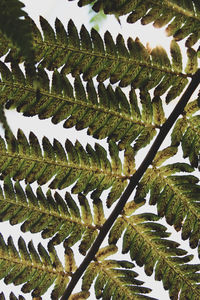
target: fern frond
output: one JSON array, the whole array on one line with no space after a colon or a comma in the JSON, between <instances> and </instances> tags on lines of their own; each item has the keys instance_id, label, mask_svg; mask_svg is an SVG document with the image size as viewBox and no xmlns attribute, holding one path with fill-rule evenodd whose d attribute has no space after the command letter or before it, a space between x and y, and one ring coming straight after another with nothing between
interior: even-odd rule
<instances>
[{"instance_id":1,"label":"fern frond","mask_svg":"<svg viewBox=\"0 0 200 300\"><path fill-rule=\"evenodd\" d=\"M171 141L172 145L178 145L181 143L184 158L188 157L190 162L191 166L197 168L198 166L198 158L200 151L200 115L196 113L199 112L200 107L199 106L199 98L195 100L190 102L189 102L185 108L184 112L183 117L178 119L174 127L173 131L171 135Z\"/></svg>"},{"instance_id":2,"label":"fern frond","mask_svg":"<svg viewBox=\"0 0 200 300\"><path fill-rule=\"evenodd\" d=\"M64 199L56 192L53 197L49 189L45 195L40 187L37 188L36 195L31 189L30 185L27 185L25 191L17 181L13 187L13 185L9 177L6 177L4 181L4 189L0 189L0 221L3 222L9 220L11 225L22 223L21 230L24 232L30 231L32 233L41 232L42 238L51 238L50 242L54 245L60 244L61 242L65 240L65 246L71 247L78 241L80 240L79 250L81 254L85 255L90 246L93 242L98 232L105 220L101 200L97 198L93 203L93 214L91 213L88 201L84 195L80 194L78 196L80 207L79 207L67 191Z\"/></svg>"},{"instance_id":3,"label":"fern frond","mask_svg":"<svg viewBox=\"0 0 200 300\"><path fill-rule=\"evenodd\" d=\"M68 24L68 32L65 32L64 26L57 20L55 25L56 29L56 34L45 19L41 18L41 25L44 32L44 41L35 24L30 19L33 29L33 45L35 53L35 59L44 69L53 70L62 67L61 73L66 74L70 73L76 78L79 74L83 74L83 80L88 81L97 75L97 81L102 82L109 78L112 84L118 82L121 87L125 87L131 84L135 88L144 88L150 89L156 87L155 94L161 96L165 91L162 90L163 82L168 82L167 89L171 87L169 93L173 89L173 97L177 97L186 85L188 81L186 77L191 77L193 72L195 72L196 65L194 63L193 68L186 68L187 74L178 71L171 66L170 61L164 49L160 47L155 48L150 54L138 39L129 38L126 47L122 35L118 35L115 43L110 33L106 32L103 40L96 30L92 29L90 35L83 25L80 32L80 37L73 22L70 20ZM15 50L11 50L4 61L9 62L16 61L16 55ZM195 56L194 49L188 52L189 59ZM22 62L24 57L18 57L18 61Z\"/></svg>"},{"instance_id":4,"label":"fern frond","mask_svg":"<svg viewBox=\"0 0 200 300\"><path fill-rule=\"evenodd\" d=\"M39 69L38 76L38 82L40 86L40 98L38 99L35 92L34 81L31 71L27 65L26 70L26 78L17 64L11 64L12 72L7 68L5 64L0 63L0 70L2 78L0 85L1 89L0 92L2 104L7 108L17 108L17 111L23 112L25 116L30 116L37 115L41 119L52 117L52 122L56 124L66 119L63 125L66 129L75 126L78 131L88 127L88 133L94 137L100 139L107 138L116 142L119 141L118 145L120 150L124 149L136 139L135 151L145 146L149 143L156 133L156 128L158 128L164 123L165 119L161 100L158 95L151 100L149 92L145 90L141 92L139 101L134 88L129 92L129 99L118 86L114 91L110 85L106 88L103 83L100 83L97 92L94 86L93 81L89 81L85 89L82 82L78 76L75 80L74 87L70 84L66 76L54 70L51 88L49 86L49 78L43 69ZM142 110L140 113L139 102L142 103Z\"/></svg>"},{"instance_id":5,"label":"fern frond","mask_svg":"<svg viewBox=\"0 0 200 300\"><path fill-rule=\"evenodd\" d=\"M173 125L176 119L180 114L183 110L193 90L192 86L197 87L199 80L199 70L195 75L187 90L184 94L167 120L162 127L157 137L148 153L142 163L138 169L133 175L130 180L130 182L124 193L118 202L115 208L102 227L100 233L96 239L90 250L88 254L74 274L73 278L64 293L62 298L63 300L70 295L75 285L82 275L97 252L107 232L108 233L116 219L122 212L123 208L134 189L138 184L139 180L141 179L148 167L152 162L160 146L170 129ZM190 165L179 163L172 165L168 165L165 171L166 175L170 174L174 171L190 171L194 169ZM200 274L194 274L195 280L199 281L198 276ZM176 253L180 253L184 254L186 252L179 249ZM179 292L175 291L175 295L174 299L178 297ZM170 152L165 154L167 157L172 154L173 156L173 150L170 154ZM186 285L186 293L188 293L188 288ZM194 289L198 289L198 286ZM161 227L158 225L159 229ZM192 294L191 296L194 298Z\"/></svg>"},{"instance_id":6,"label":"fern frond","mask_svg":"<svg viewBox=\"0 0 200 300\"><path fill-rule=\"evenodd\" d=\"M184 300L184 295L186 295L190 298L198 299L200 295L199 288L199 273L197 273L200 269L200 265L186 264L194 257L191 255L185 255L188 253L185 250L178 248L179 244L177 242L166 239L170 234L166 232L167 228L164 226L156 222L159 218L157 215L149 213L144 213L137 215L132 215L128 217L123 214L120 218L123 229L116 239L115 235L118 219L112 228L109 235L109 244L116 243L121 236L124 230L123 238L122 253L130 253L131 259L136 261L137 265L144 266L145 273L149 276L155 271L155 280L162 280L165 289L169 290L170 299L177 299L179 294Z\"/></svg>"},{"instance_id":7,"label":"fern frond","mask_svg":"<svg viewBox=\"0 0 200 300\"><path fill-rule=\"evenodd\" d=\"M163 155L167 157L171 155L169 150L166 155L165 151L160 151L153 162L153 168L149 168L140 182L137 188L135 199L144 199L150 190L150 197L149 204L153 205L157 204L158 215L161 217L165 216L167 223L174 226L177 231L182 230L182 236L183 240L189 239L191 248L195 248L198 246L200 237L199 223L200 215L199 198L200 186L197 184L199 180L198 178L192 175L177 175L176 172L191 172L194 170L190 165L183 163L176 163L169 165L158 167L163 161Z\"/></svg>"},{"instance_id":8,"label":"fern frond","mask_svg":"<svg viewBox=\"0 0 200 300\"><path fill-rule=\"evenodd\" d=\"M6 245L5 241L0 233L0 277L4 278L4 282L7 284L13 283L14 285L18 285L23 284L21 289L24 293L28 293L32 291L32 296L37 297L44 294L49 287L54 283L54 288L51 295L52 299L58 299L63 293L69 280L69 276L72 276L72 272L68 272L62 265L52 244L49 244L48 251L40 244L38 246L38 252L35 248L31 240L28 244L28 249L22 237L19 238L18 242L18 246L19 250L17 250L10 236Z\"/></svg>"},{"instance_id":9,"label":"fern frond","mask_svg":"<svg viewBox=\"0 0 200 300\"><path fill-rule=\"evenodd\" d=\"M131 270L134 266L134 264L130 262L126 261L121 261L105 259L107 257L113 254L119 249L114 245L109 245L99 250L99 252L97 253L95 261L90 264L84 274L82 281L82 290L87 291L89 290L94 280L95 280L94 286L96 298L98 299L102 298L103 299L107 298L118 299L147 299L151 300L156 299L143 295L148 293L152 290L141 285L145 282L135 279L138 275L135 271Z\"/></svg>"},{"instance_id":10,"label":"fern frond","mask_svg":"<svg viewBox=\"0 0 200 300\"><path fill-rule=\"evenodd\" d=\"M134 23L139 20L141 20L141 24L145 25L153 22L154 27L159 28L164 26L168 24L166 31L169 36L172 35L178 41L188 37L186 42L186 46L190 47L194 45L198 40L200 36L199 34L200 18L200 5L198 0L185 1L173 0L169 1L167 0L163 0L158 2L154 0L147 0L143 1L139 0L124 0L118 1L100 0L96 0L93 6L93 10L97 12L103 9L105 14L114 14L118 16L129 14L127 18L127 23ZM90 0L79 0L78 5L83 6L94 1Z\"/></svg>"},{"instance_id":11,"label":"fern frond","mask_svg":"<svg viewBox=\"0 0 200 300\"><path fill-rule=\"evenodd\" d=\"M9 48L9 44L6 40L6 36L12 44L17 47L25 58L31 62L34 58L32 46L32 40L31 27L29 23L25 18L29 15L22 9L25 5L21 2L17 0L2 0L0 3L0 29L1 33L0 34L1 38L0 49L1 55L6 53Z\"/></svg>"},{"instance_id":12,"label":"fern frond","mask_svg":"<svg viewBox=\"0 0 200 300\"><path fill-rule=\"evenodd\" d=\"M200 264L190 264L194 256L181 249L176 241L170 240L167 228L159 223L160 218L165 217L167 223L181 233L183 241L188 239L191 248L197 248L200 258L200 190L199 179L191 174L198 167L200 154L200 135L199 98L186 105L199 83L198 59L200 51L192 48L199 40L200 10L199 0L78 0L79 6L93 2L93 10L115 15L118 20L121 15L128 14L127 22L133 23L140 19L143 25L153 22L154 27L166 26L167 36L174 36L170 46L170 56L163 47L150 48L142 44L138 38L125 40L119 33L115 41L108 30L103 37L93 28L89 33L83 24L79 32L71 19L66 27L56 18L55 29L44 18L40 17L41 31L24 11L21 0L2 0L0 4L0 57L5 56L5 63L0 62L0 121L4 126L5 138L0 136L0 216L0 222L9 221L10 225L21 224L21 232L41 233L41 237L49 240L46 249L40 242L36 250L31 240L27 245L21 236L16 247L11 236L6 242L0 233L0 277L7 284L22 285L22 292L31 294L34 300L39 300L52 285L51 299L56 300L60 298L72 300L89 299L91 286L94 284L96 298L117 300L148 299L156 300L146 295L152 290L143 286L143 282L138 279L132 261L144 268L147 275L155 274L155 280L162 280L164 288L168 290L170 299L200 300ZM62 145L56 138L51 143L46 136L39 142L37 137L31 132L28 139L20 129L15 137L6 121L4 110L13 108L27 116L37 116L41 119L50 118L55 125L62 121L64 128L87 129L87 134L99 139L107 138L107 148L97 143L93 147L88 144L85 148L77 141L73 144L68 140ZM170 115L166 120L161 97L165 95L167 104L181 94L188 83L187 88ZM157 206L157 214L149 213L136 214L135 211L145 203L149 195L149 204ZM139 167L135 161L140 150L151 142L157 133L157 137ZM109 256L118 254L117 242L122 238L122 254L130 253L130 260L111 260ZM189 163L169 163L165 161L176 155L181 146L184 158L189 158ZM186 37L187 61L184 71L181 50L178 42ZM159 147L175 123L171 138L171 146L159 151ZM106 194L105 205L109 208L119 200L109 217L105 217L104 205L99 196ZM85 257L78 267L72 248L79 241L78 252ZM61 262L55 247L63 242L64 263ZM80 292L71 295L73 289L82 275L82 286ZM10 293L10 300L23 300L25 297ZM62 190L70 187L71 195L67 190L63 197L55 190ZM99 248L108 233L108 244L103 248ZM136 194L132 201L127 202L136 187ZM129 87L129 95L124 93L123 87ZM46 183L50 189L44 192L42 187ZM39 184L34 192L31 183ZM5 300L4 294L0 293L0 299ZM91 201L86 198L89 193Z\"/></svg>"},{"instance_id":13,"label":"fern frond","mask_svg":"<svg viewBox=\"0 0 200 300\"><path fill-rule=\"evenodd\" d=\"M65 143L66 152L61 144L56 139L52 145L45 136L42 141L43 147L43 154L39 143L35 135L31 132L29 136L29 143L21 130L18 130L18 140L11 134L7 135L6 142L0 137L0 167L1 179L8 175L15 180L21 180L25 179L25 183L31 183L35 181L40 185L47 183L54 176L49 185L50 189L62 189L76 182L72 189L72 193L77 194L81 192L85 194L93 190L91 197L95 199L99 197L103 191L111 187L111 190L107 198L107 205L109 206L119 198L127 183L128 176L118 172L114 173L112 169L112 165L107 158L107 154L104 148L98 144L95 145L95 150L88 144L86 148L87 152L78 141L74 145L67 139ZM116 165L117 161L113 158Z\"/></svg>"}]
</instances>

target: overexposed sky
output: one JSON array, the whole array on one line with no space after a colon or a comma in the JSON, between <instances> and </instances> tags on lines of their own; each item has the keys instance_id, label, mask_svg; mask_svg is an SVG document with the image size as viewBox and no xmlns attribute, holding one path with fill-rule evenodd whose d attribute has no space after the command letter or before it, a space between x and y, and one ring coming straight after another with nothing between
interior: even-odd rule
<instances>
[{"instance_id":1,"label":"overexposed sky","mask_svg":"<svg viewBox=\"0 0 200 300\"><path fill-rule=\"evenodd\" d=\"M39 27L39 15L41 15L48 20L48 22L54 27L55 18L58 17L66 27L69 20L72 18L78 29L80 29L83 23L87 28L90 28L88 11L89 11L88 7L78 8L77 1L57 0L36 0L32 1L28 0L21 1L26 5L25 9L34 20ZM103 141L95 140L91 137L86 135L86 130L76 132L72 129L67 130L62 127L62 122L55 126L51 123L50 119L46 120L38 120L38 117L27 118L15 113L15 111L7 111L8 122L15 133L18 128L22 128L27 137L31 129L41 140L43 136L47 136L52 142L54 137L63 143L64 143L67 137L73 142L77 139L85 146L87 142L93 144L96 142L106 145ZM142 43L146 44L148 41L152 48L160 44L169 51L170 38L166 38L164 31L164 29L154 29L151 24L147 26L143 26L139 24L127 24L125 18L121 18L121 26L113 16L109 16L103 25L100 32L102 36L105 31L108 30L112 33L115 38L118 33L122 33L125 39L130 36L134 38L139 37ZM168 291L164 291L161 283L153 280L154 275L150 278L147 277L141 268L136 268L140 275L137 279L146 281L145 282L144 286L153 288L153 292L148 295L163 300L168 299ZM33 239L35 246L40 242L40 234L29 235L29 233L23 234L19 229L20 225L16 226L12 226L7 225L8 221L3 223L0 223L2 232L6 240L10 234L14 237L15 245L17 245L18 236L22 235L27 242L31 239ZM6 299L9 299L8 294L12 291L16 293L16 297L20 292L20 287L15 287L12 285L6 286L0 282L0 289L7 295ZM174 236L175 240L180 240L180 234L175 234ZM77 263L79 264L83 257L78 254ZM43 299L50 299L49 292ZM28 300L32 299L32 297L27 295L24 297ZM93 300L95 297L92 293L89 299ZM62 247L58 247L60 252L62 257ZM184 246L189 244L187 241L182 243ZM42 244L46 245L47 241L42 240ZM197 253L196 248L194 251L190 251L190 253ZM0 132L2 135L3 131L0 127Z\"/></svg>"}]
</instances>

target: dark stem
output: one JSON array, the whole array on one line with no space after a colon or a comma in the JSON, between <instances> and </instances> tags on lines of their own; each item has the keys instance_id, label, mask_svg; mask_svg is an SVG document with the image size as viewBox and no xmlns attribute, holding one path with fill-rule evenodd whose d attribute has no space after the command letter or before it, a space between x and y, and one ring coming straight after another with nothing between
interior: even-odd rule
<instances>
[{"instance_id":1,"label":"dark stem","mask_svg":"<svg viewBox=\"0 0 200 300\"><path fill-rule=\"evenodd\" d=\"M102 227L95 241L90 249L88 253L79 267L73 275L71 280L62 297L61 296L61 300L67 300L71 294L75 286L82 275L88 266L90 262L94 259L95 255L108 232L118 216L122 211L131 194L137 185L144 173L152 162L158 150L165 138L171 128L179 116L183 111L188 101L200 82L200 68L192 77L192 79L188 87L177 104L167 120L162 126L159 133L156 138L152 146L137 171L133 174L127 187L110 215Z\"/></svg>"}]
</instances>

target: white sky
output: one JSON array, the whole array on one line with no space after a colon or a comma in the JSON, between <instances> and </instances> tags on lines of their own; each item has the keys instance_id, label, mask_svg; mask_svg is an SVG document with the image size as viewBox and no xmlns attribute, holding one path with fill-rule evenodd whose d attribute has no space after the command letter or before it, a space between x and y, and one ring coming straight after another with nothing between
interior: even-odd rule
<instances>
[{"instance_id":1,"label":"white sky","mask_svg":"<svg viewBox=\"0 0 200 300\"><path fill-rule=\"evenodd\" d=\"M36 0L32 1L24 0L26 7L25 9L34 20L39 27L38 15L43 15L53 27L56 16L66 26L70 18L72 18L76 26L80 29L81 25L83 24L88 28L90 28L89 22L88 7L80 8L77 7L77 1L57 0ZM15 133L19 127L28 135L31 129L40 139L44 136L47 136L52 141L54 137L63 143L68 137L73 143L77 139L84 145L88 143L94 144L95 140L91 137L85 135L86 131L74 132L74 129L67 130L63 128L61 123L56 126L52 124L49 120L40 120L36 117L30 118L26 118L9 110L7 114L9 123ZM149 42L152 47L160 44L165 48L169 50L170 38L166 38L163 29L152 29L152 25L145 26L135 25L136 24L130 25L126 23L125 18L121 18L121 24L120 26L113 16L109 16L107 20L103 25L101 29L101 37L102 33L108 30L112 33L114 37L119 33L122 33L126 40L129 36L134 38L138 36L143 44ZM169 299L168 292L164 291L161 282L155 281L153 279L154 275L147 279L147 277L141 268L137 268L137 273L139 269L140 276L138 276L138 280L144 280L145 282L144 286L153 288L153 292L149 296L164 300ZM37 245L40 240L40 234L29 235L28 233L24 234L19 230L20 226L11 227L7 222L1 224L1 230L6 240L9 235L13 235L16 246L17 244L18 236L22 235L26 241L33 239L35 246ZM16 296L21 293L20 288L12 285L6 286L0 280L0 289L7 295L6 299L9 299L8 296L11 291L15 292ZM182 242L180 238L180 234L174 234L174 239L181 242L183 248L188 247L188 242ZM50 291L42 299L50 299ZM79 255L77 258L78 265L83 257ZM32 297L25 295L26 300L32 299ZM195 253L196 255L197 250L193 251L190 248L190 253ZM95 299L95 297L92 293L89 299ZM62 256L62 247L59 248L60 255ZM46 245L47 241L42 240L42 244ZM0 127L0 133L2 133L2 129ZM98 143L102 143L101 141L97 141ZM153 209L156 211L154 206Z\"/></svg>"}]
</instances>

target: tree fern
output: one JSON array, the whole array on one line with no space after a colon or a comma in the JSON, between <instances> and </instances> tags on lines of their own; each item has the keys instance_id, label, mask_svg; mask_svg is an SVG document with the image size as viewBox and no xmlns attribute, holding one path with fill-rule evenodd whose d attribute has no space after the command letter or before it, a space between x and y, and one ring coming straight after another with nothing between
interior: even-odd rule
<instances>
[{"instance_id":1,"label":"tree fern","mask_svg":"<svg viewBox=\"0 0 200 300\"><path fill-rule=\"evenodd\" d=\"M18 247L11 236L7 240L0 234L0 277L7 284L21 285L22 292L31 294L34 299L40 299L52 285L51 299L86 299L90 297L93 287L96 299L155 299L150 296L151 288L141 280L141 276L134 269L135 265L143 267L147 276L154 274L155 280L162 281L164 289L169 290L169 299L200 299L199 278L200 265L191 263L193 257L174 240L169 238L171 234L161 219L180 232L182 240L188 240L190 247L200 253L200 217L199 200L200 190L198 173L192 173L199 168L200 141L199 94L196 99L190 98L200 82L199 51L195 44L199 41L200 7L198 0L184 1L123 0L119 1L95 0L78 0L79 7L92 3L94 11L102 11L106 14L114 14L117 18L127 14L127 22L134 23L139 19L143 25L153 22L154 27L166 26L167 36L173 36L170 46L170 55L160 46L153 49L144 46L138 38L125 40L119 33L115 42L109 30L102 36L93 28L90 33L84 25L78 30L71 19L66 27L57 17L54 30L45 18L40 17L41 32L30 17L22 9L22 2L15 0L12 7L6 2L2 4L0 30L0 120L4 127L5 135L0 137L0 222L9 221L10 225L20 224L21 232L41 233L41 242L37 246L31 241L25 242L21 235L18 239ZM32 130L28 138L20 128L15 136L5 118L5 109L15 109L26 117L36 116L40 119L50 119L54 125L62 122L66 132L73 127L78 131L85 129L96 141L94 148L88 143L85 148L78 140L73 144L68 138L63 144L55 138L52 143L44 136L41 143ZM182 50L177 42L185 38L187 51L187 63L183 70ZM178 97L180 98L168 118L165 113L166 105ZM149 143L149 152L138 167L138 156ZM171 143L162 149L158 149L171 129ZM74 287L82 276L82 285L80 292L73 292ZM14 291L10 293L10 299L26 299ZM156 205L157 213L146 212L147 205ZM63 248L64 264L56 249L58 245ZM74 255L77 243L80 256ZM103 147L98 140L107 139ZM124 260L115 259L120 252ZM43 239L48 239L47 248L43 244ZM176 153L181 153L183 160L178 157ZM0 299L6 299L2 291Z\"/></svg>"}]
</instances>

